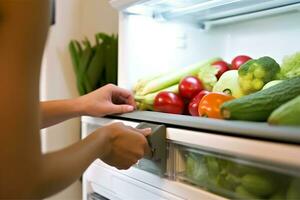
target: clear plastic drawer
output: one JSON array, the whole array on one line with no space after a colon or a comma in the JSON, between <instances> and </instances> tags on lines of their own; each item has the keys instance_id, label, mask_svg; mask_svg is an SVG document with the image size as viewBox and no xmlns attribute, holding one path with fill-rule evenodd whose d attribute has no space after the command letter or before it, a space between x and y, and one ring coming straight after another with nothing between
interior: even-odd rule
<instances>
[{"instance_id":1,"label":"clear plastic drawer","mask_svg":"<svg viewBox=\"0 0 300 200\"><path fill-rule=\"evenodd\" d=\"M282 199L293 200L300 199L300 172L296 170L284 169L282 167L278 168L272 165L261 164L261 162L258 163L244 159L226 156L223 155L177 145L176 147L175 161L176 171L175 175L177 180L183 182L194 185L211 192L232 199Z\"/></svg>"}]
</instances>

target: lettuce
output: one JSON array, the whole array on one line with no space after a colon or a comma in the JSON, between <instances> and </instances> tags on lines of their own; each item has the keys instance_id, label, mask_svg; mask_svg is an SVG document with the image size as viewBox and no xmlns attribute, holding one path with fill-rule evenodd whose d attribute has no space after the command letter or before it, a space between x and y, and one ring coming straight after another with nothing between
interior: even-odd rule
<instances>
[{"instance_id":1,"label":"lettuce","mask_svg":"<svg viewBox=\"0 0 300 200\"><path fill-rule=\"evenodd\" d=\"M216 74L218 73L218 69L209 64L210 65L206 65L202 67L201 67L198 73L198 77L202 82L206 90L211 91L216 83L217 83L217 79Z\"/></svg>"},{"instance_id":2,"label":"lettuce","mask_svg":"<svg viewBox=\"0 0 300 200\"><path fill-rule=\"evenodd\" d=\"M283 60L283 64L282 62L281 70L279 76L282 79L289 79L291 78L300 76L300 52L298 52L292 55L288 56L286 56Z\"/></svg>"}]
</instances>

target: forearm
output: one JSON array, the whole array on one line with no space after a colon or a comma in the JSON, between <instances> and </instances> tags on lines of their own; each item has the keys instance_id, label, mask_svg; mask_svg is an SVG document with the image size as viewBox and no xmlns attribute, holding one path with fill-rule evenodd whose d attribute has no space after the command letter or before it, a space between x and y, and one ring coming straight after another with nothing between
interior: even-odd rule
<instances>
[{"instance_id":1,"label":"forearm","mask_svg":"<svg viewBox=\"0 0 300 200\"><path fill-rule=\"evenodd\" d=\"M63 100L58 100L43 102L40 103L41 107L41 128L45 128L61 122L67 120L71 118L78 117L84 114L82 106L78 98L77 99Z\"/></svg>"},{"instance_id":2,"label":"forearm","mask_svg":"<svg viewBox=\"0 0 300 200\"><path fill-rule=\"evenodd\" d=\"M48 153L44 155L34 156L34 159L28 159L29 155L24 155L18 159L13 159L14 164L7 168L5 166L8 164L3 163L6 169L6 174L0 176L4 179L0 181L0 199L5 198L20 199L18 198L27 199L41 199L54 194L60 191L68 186L82 175L86 168L96 159L102 156L105 150L98 147L105 146L105 136L99 132L97 133L93 133L87 137L87 138L64 149L56 152Z\"/></svg>"},{"instance_id":3,"label":"forearm","mask_svg":"<svg viewBox=\"0 0 300 200\"><path fill-rule=\"evenodd\" d=\"M103 152L99 147L105 141L101 134L92 134L85 139L67 148L57 152L49 153L43 156L43 170L40 175L42 178L39 183L38 191L42 197L53 194L65 188L80 177L85 170L96 158L100 157Z\"/></svg>"}]
</instances>

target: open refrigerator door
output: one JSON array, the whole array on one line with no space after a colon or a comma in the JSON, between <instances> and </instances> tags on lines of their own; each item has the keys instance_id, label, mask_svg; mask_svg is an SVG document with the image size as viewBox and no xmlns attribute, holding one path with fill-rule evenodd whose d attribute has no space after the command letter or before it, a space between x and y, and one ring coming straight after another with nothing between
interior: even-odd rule
<instances>
[{"instance_id":1,"label":"open refrigerator door","mask_svg":"<svg viewBox=\"0 0 300 200\"><path fill-rule=\"evenodd\" d=\"M112 0L111 5L119 10L119 56L118 85L133 91L140 79L155 79L168 76L156 82L163 85L159 89L135 91L137 96L152 94L157 95L161 89L175 86L175 93L178 93L178 83L187 75L194 75L204 82L194 70L199 66L203 65L199 71L208 65L213 67L213 62L222 60L229 63L238 55L247 55L253 58L236 69L232 69L236 74L236 83L241 85L246 76L252 80L267 77L262 84L255 84L250 91L241 86L243 97L235 96L235 102L226 104L226 111L231 111L229 120L192 116L157 112L154 105L142 111L96 119L82 117L84 136L97 127L117 121L136 127L152 127L153 135L147 140L155 153L141 160L136 166L124 171L115 170L98 160L86 172L86 191L95 191L111 199L139 199L143 197L149 199L300 199L300 162L298 158L300 154L300 136L299 125L287 126L279 126L269 125L266 121L273 110L289 100L294 99L300 94L299 63L299 55L300 31L299 21L300 17L300 1L292 0L269 0L265 1L249 0ZM261 90L267 83L282 78L280 85ZM284 108L296 111L300 108L298 103L292 102L293 108ZM162 134L166 140L163 146L157 136ZM216 83L209 89L212 90L222 77L216 77ZM279 73L284 69L290 69L290 73ZM174 75L176 80L169 80L168 75ZM192 73L188 74L186 68L192 68ZM288 55L295 55L289 59L283 59ZM295 66L286 68L287 63ZM251 68L260 69L252 72ZM165 79L172 83L164 83ZM105 183L100 181L105 178ZM225 84L231 81L225 80ZM181 71L184 75L180 76Z\"/></svg>"}]
</instances>

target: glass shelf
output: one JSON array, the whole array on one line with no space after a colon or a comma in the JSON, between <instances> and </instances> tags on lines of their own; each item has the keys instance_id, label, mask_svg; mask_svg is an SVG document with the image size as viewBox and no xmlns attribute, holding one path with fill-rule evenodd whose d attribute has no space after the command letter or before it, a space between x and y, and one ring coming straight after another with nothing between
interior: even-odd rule
<instances>
[{"instance_id":1,"label":"glass shelf","mask_svg":"<svg viewBox=\"0 0 300 200\"><path fill-rule=\"evenodd\" d=\"M226 0L156 0L132 0L122 4L122 6L117 4L118 0L112 1L113 6L117 8L121 11L128 14L143 15L151 16L151 17L162 20L171 20L182 19L193 20L202 23L231 18L236 18L239 16L243 16L247 15L251 18L256 16L252 14L258 13L258 16L262 16L275 14L300 10L300 0Z\"/></svg>"}]
</instances>

